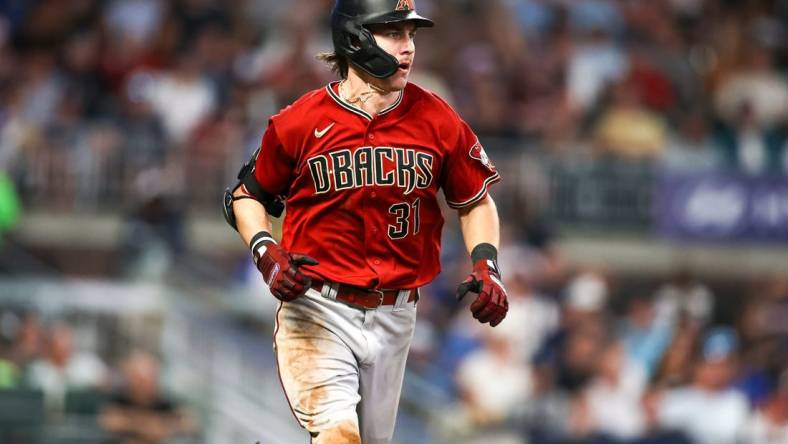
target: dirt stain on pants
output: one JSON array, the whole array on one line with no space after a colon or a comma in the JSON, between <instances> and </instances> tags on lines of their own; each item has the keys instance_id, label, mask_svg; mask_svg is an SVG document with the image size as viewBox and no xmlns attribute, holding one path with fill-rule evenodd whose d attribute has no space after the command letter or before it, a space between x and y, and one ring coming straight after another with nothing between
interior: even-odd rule
<instances>
[{"instance_id":1,"label":"dirt stain on pants","mask_svg":"<svg viewBox=\"0 0 788 444\"><path fill-rule=\"evenodd\" d=\"M318 436L312 439L312 444L361 444L360 432L357 424L351 421L347 421L338 424L328 429L321 431Z\"/></svg>"}]
</instances>

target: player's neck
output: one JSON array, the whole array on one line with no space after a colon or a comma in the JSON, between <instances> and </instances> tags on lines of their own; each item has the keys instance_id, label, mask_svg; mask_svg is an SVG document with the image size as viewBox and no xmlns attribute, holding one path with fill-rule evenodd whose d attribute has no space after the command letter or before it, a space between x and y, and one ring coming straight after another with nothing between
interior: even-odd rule
<instances>
[{"instance_id":1,"label":"player's neck","mask_svg":"<svg viewBox=\"0 0 788 444\"><path fill-rule=\"evenodd\" d=\"M347 78L340 83L339 94L343 101L372 115L376 115L381 111L393 104L399 97L400 91L390 91L374 79L368 79L358 75L355 71L350 71Z\"/></svg>"}]
</instances>

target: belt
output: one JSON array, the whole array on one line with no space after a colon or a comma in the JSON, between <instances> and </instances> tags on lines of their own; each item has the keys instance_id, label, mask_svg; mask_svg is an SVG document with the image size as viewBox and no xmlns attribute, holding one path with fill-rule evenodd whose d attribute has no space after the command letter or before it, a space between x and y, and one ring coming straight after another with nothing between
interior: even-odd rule
<instances>
[{"instance_id":1,"label":"belt","mask_svg":"<svg viewBox=\"0 0 788 444\"><path fill-rule=\"evenodd\" d=\"M367 289L344 284L313 279L310 287L320 293L323 297L343 303L352 307L367 310L372 310L384 305L391 306L395 305L400 298L407 298L406 302L413 302L418 300L418 289L391 289L381 290Z\"/></svg>"}]
</instances>

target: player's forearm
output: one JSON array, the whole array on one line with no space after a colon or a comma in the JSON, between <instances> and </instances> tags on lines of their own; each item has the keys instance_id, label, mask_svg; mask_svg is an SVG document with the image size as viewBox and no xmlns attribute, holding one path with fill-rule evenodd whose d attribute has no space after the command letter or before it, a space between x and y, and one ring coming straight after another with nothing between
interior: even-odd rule
<instances>
[{"instance_id":1,"label":"player's forearm","mask_svg":"<svg viewBox=\"0 0 788 444\"><path fill-rule=\"evenodd\" d=\"M466 247L469 253L473 250L473 248L481 243L488 243L498 248L500 239L500 231L498 214L496 205L492 198L488 195L486 198L475 205L467 209L463 209L459 211L460 225Z\"/></svg>"},{"instance_id":2,"label":"player's forearm","mask_svg":"<svg viewBox=\"0 0 788 444\"><path fill-rule=\"evenodd\" d=\"M233 201L233 209L236 218L238 233L247 246L254 235L263 230L271 232L272 228L270 219L263 205L254 199L242 199ZM244 195L240 188L234 193L236 197Z\"/></svg>"}]
</instances>

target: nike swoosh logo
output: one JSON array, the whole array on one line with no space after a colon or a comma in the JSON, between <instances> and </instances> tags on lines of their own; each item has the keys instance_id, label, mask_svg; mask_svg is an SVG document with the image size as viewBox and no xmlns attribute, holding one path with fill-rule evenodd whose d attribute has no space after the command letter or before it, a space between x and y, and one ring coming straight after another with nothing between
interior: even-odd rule
<instances>
[{"instance_id":1,"label":"nike swoosh logo","mask_svg":"<svg viewBox=\"0 0 788 444\"><path fill-rule=\"evenodd\" d=\"M316 128L314 132L315 137L319 139L323 137L334 125L336 123L331 123L331 124L327 126L327 127L320 131Z\"/></svg>"}]
</instances>

